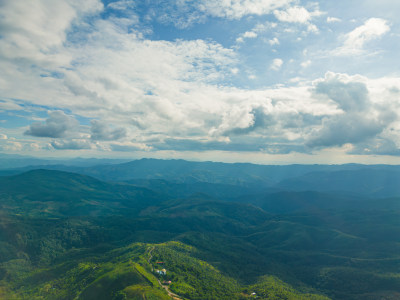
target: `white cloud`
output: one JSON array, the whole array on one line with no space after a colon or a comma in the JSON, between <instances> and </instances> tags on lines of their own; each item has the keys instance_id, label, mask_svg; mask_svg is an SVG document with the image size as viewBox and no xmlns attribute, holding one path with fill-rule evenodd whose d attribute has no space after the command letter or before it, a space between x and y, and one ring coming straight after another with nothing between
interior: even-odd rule
<instances>
[{"instance_id":1,"label":"white cloud","mask_svg":"<svg viewBox=\"0 0 400 300\"><path fill-rule=\"evenodd\" d=\"M330 23L341 22L341 19L334 17L327 17L326 21L328 22L326 23Z\"/></svg>"},{"instance_id":2,"label":"white cloud","mask_svg":"<svg viewBox=\"0 0 400 300\"><path fill-rule=\"evenodd\" d=\"M257 38L258 35L256 31L246 31L246 32L240 35L236 40L237 43L243 43L244 41L244 39L250 39Z\"/></svg>"},{"instance_id":3,"label":"white cloud","mask_svg":"<svg viewBox=\"0 0 400 300\"><path fill-rule=\"evenodd\" d=\"M136 2L129 0L122 0L118 1L112 2L107 5L107 8L110 8L115 10L119 10L123 11L127 9L132 9L136 7Z\"/></svg>"},{"instance_id":4,"label":"white cloud","mask_svg":"<svg viewBox=\"0 0 400 300\"><path fill-rule=\"evenodd\" d=\"M143 143L127 142L115 142L110 144L109 145L109 151L119 151L123 152L142 151L149 151L153 148Z\"/></svg>"},{"instance_id":5,"label":"white cloud","mask_svg":"<svg viewBox=\"0 0 400 300\"><path fill-rule=\"evenodd\" d=\"M3 69L11 74L3 74L2 78L7 82L4 86L3 95L15 98L27 99L36 104L69 109L75 114L82 115L91 118L109 118L109 123L131 123L143 128L152 128L160 125L163 130L178 125L182 119L188 119L183 112L183 107L175 106L175 102L187 99L189 105L196 106L188 95L194 84L199 86L213 82L217 82L226 76L230 76L235 68L235 52L211 41L198 40L186 41L178 40L174 42L144 40L133 32L123 31L111 21L102 20L95 22L93 27L85 26L90 33L77 44L68 44L58 50L73 58L74 65L59 63L55 70L62 72L60 76L41 77L41 70L20 67L17 62L6 61ZM159 107L158 112L148 105L151 100ZM24 89L20 89L20 82L24 82ZM162 94L165 99L158 99ZM17 72L21 68L25 72ZM191 126L200 125L196 123Z\"/></svg>"},{"instance_id":6,"label":"white cloud","mask_svg":"<svg viewBox=\"0 0 400 300\"><path fill-rule=\"evenodd\" d=\"M244 33L243 36L245 38L256 38L258 36L256 32L250 31L248 31Z\"/></svg>"},{"instance_id":7,"label":"white cloud","mask_svg":"<svg viewBox=\"0 0 400 300\"><path fill-rule=\"evenodd\" d=\"M12 141L8 141L6 144L1 147L2 150L8 152L6 151L13 152L18 152L22 150L23 150L23 144L19 142Z\"/></svg>"},{"instance_id":8,"label":"white cloud","mask_svg":"<svg viewBox=\"0 0 400 300\"><path fill-rule=\"evenodd\" d=\"M382 98L382 94L377 94L374 87L382 84L376 81L371 83L367 78L359 76L350 76L342 74L327 73L324 79L320 80L315 83L315 92L317 98L329 100L333 101L343 112L325 117L320 126L313 129L307 139L306 144L311 147L323 147L342 146L348 144L352 146L350 150L353 153L376 154L380 151L384 151L388 152L388 145L393 143L392 139L390 144L385 136L389 128L398 125L399 117L399 110L394 108L394 97ZM382 147L374 148L374 145L382 144ZM363 151L368 148L370 151ZM385 143L378 142L384 140Z\"/></svg>"},{"instance_id":9,"label":"white cloud","mask_svg":"<svg viewBox=\"0 0 400 300\"><path fill-rule=\"evenodd\" d=\"M274 59L270 67L270 69L277 71L281 69L279 68L281 68L283 64L283 60L278 58L276 59Z\"/></svg>"},{"instance_id":10,"label":"white cloud","mask_svg":"<svg viewBox=\"0 0 400 300\"><path fill-rule=\"evenodd\" d=\"M74 130L78 127L79 123L74 117L67 115L62 111L54 111L48 113L49 117L44 123L37 122L30 125L28 130L23 134L38 137L50 137L55 138L64 137L68 131Z\"/></svg>"},{"instance_id":11,"label":"white cloud","mask_svg":"<svg viewBox=\"0 0 400 300\"><path fill-rule=\"evenodd\" d=\"M248 74L248 78L251 80L253 80L257 79L257 76L253 75L255 74L250 74L249 76Z\"/></svg>"},{"instance_id":12,"label":"white cloud","mask_svg":"<svg viewBox=\"0 0 400 300\"><path fill-rule=\"evenodd\" d=\"M279 39L276 37L274 37L274 38L268 41L271 46L278 45L280 44Z\"/></svg>"},{"instance_id":13,"label":"white cloud","mask_svg":"<svg viewBox=\"0 0 400 300\"><path fill-rule=\"evenodd\" d=\"M339 55L353 55L362 53L364 49L365 44L384 35L385 34L390 31L390 28L387 21L383 19L377 18L370 18L362 25L356 28L352 31L348 33L344 36L344 42L342 46L334 50L332 54Z\"/></svg>"},{"instance_id":14,"label":"white cloud","mask_svg":"<svg viewBox=\"0 0 400 300\"><path fill-rule=\"evenodd\" d=\"M5 110L22 110L25 109L16 103L9 100L0 100L0 111Z\"/></svg>"},{"instance_id":15,"label":"white cloud","mask_svg":"<svg viewBox=\"0 0 400 300\"><path fill-rule=\"evenodd\" d=\"M307 26L307 31L316 33L319 31L316 25L311 23L311 20L315 17L322 16L323 12L319 11L317 6L314 11L310 12L306 8L297 6L293 6L283 10L274 10L274 14L277 19L282 22L303 24ZM289 28L286 30L294 30Z\"/></svg>"},{"instance_id":16,"label":"white cloud","mask_svg":"<svg viewBox=\"0 0 400 300\"><path fill-rule=\"evenodd\" d=\"M223 1L205 0L201 0L198 5L198 9L212 16L217 17L222 17L230 19L239 19L247 15L265 15L271 13L273 10L284 7L294 1L290 0L235 0Z\"/></svg>"},{"instance_id":17,"label":"white cloud","mask_svg":"<svg viewBox=\"0 0 400 300\"><path fill-rule=\"evenodd\" d=\"M259 23L253 27L250 31L246 31L245 33L240 34L238 38L236 40L237 43L243 43L246 38L257 38L260 34L272 29L276 28L277 24L276 23L266 22L264 23ZM277 38L274 38L274 42L275 40Z\"/></svg>"},{"instance_id":18,"label":"white cloud","mask_svg":"<svg viewBox=\"0 0 400 300\"><path fill-rule=\"evenodd\" d=\"M309 32L318 33L319 31L318 27L314 24L308 24L307 29Z\"/></svg>"},{"instance_id":19,"label":"white cloud","mask_svg":"<svg viewBox=\"0 0 400 300\"><path fill-rule=\"evenodd\" d=\"M274 10L274 14L277 19L282 22L297 23L306 23L310 21L312 17L311 13L306 9L303 7L291 7L284 11Z\"/></svg>"},{"instance_id":20,"label":"white cloud","mask_svg":"<svg viewBox=\"0 0 400 300\"><path fill-rule=\"evenodd\" d=\"M74 139L70 140L55 140L51 142L51 145L54 149L59 150L74 150L91 149L92 147L91 143L89 141L82 139Z\"/></svg>"},{"instance_id":21,"label":"white cloud","mask_svg":"<svg viewBox=\"0 0 400 300\"><path fill-rule=\"evenodd\" d=\"M290 7L285 10L276 10L275 9L274 14L277 19L282 22L295 23L299 23L306 24L311 21L312 18L320 16L324 14L323 12L319 11L318 7L314 11L310 12L306 8L298 6L293 6L291 7Z\"/></svg>"},{"instance_id":22,"label":"white cloud","mask_svg":"<svg viewBox=\"0 0 400 300\"><path fill-rule=\"evenodd\" d=\"M82 1L73 0L69 1L65 0L56 1L46 0L40 0L28 3L22 0L6 0L1 2L0 11L0 34L2 37L0 40L0 55L8 59L21 59L25 60L29 63L38 63L41 65L54 65L60 63L68 63L71 58L58 52L66 40L67 32L74 20L81 16L98 12L102 9L102 3L96 0Z\"/></svg>"},{"instance_id":23,"label":"white cloud","mask_svg":"<svg viewBox=\"0 0 400 300\"><path fill-rule=\"evenodd\" d=\"M191 28L195 23L205 23L208 17L224 18L230 20L239 20L247 16L261 16L270 14L275 9L284 8L296 0L232 0L224 1L202 0L197 1L185 0L172 0L170 1L145 1L150 8L145 18L146 20L150 20L154 19L163 24L171 24L180 29L184 29ZM126 0L116 2L118 4L109 6L112 9L115 5L117 9L126 6Z\"/></svg>"},{"instance_id":24,"label":"white cloud","mask_svg":"<svg viewBox=\"0 0 400 300\"><path fill-rule=\"evenodd\" d=\"M300 82L297 87L286 88L281 85L274 88L254 89L229 87L225 78L247 77L256 84L263 79L257 72L238 64L239 55L235 51L211 40L148 40L143 32L130 28L123 20L96 18L85 24L83 15L101 10L100 2L92 1L91 9L82 9L73 1L42 1L33 5L36 17L30 16L27 8L21 6L19 15L11 0L1 7L14 12L15 21L7 18L0 24L14 27L10 31L3 29L0 54L0 86L3 99L21 99L13 106L13 100L0 101L5 110L22 108L27 103L63 110L50 113L47 121L32 124L26 132L35 137L46 137L54 149L86 149L112 151L149 151L163 148L185 150L198 146L202 149L246 150L279 153L304 150L305 142L311 147L329 147L346 143L368 146L374 138L381 140L386 149L391 145L388 141L399 144L400 138L390 128L400 129L396 116L400 110L398 103L400 80L385 78L379 84L377 80L328 73L327 77L316 81L314 87L306 80L307 74L291 82ZM247 15L269 14L274 11L285 23L282 27L293 32L298 23L312 31L318 30L310 21L319 14L317 9L312 12L300 7L287 8L291 1L199 1L202 11L209 15L237 20ZM361 49L370 41L385 33L387 29L367 23L345 36L345 44L355 41ZM254 38L277 24L270 23L257 25L243 34L240 38ZM268 37L270 45L285 44L286 38L280 27ZM94 119L92 127L79 125L73 115ZM278 57L270 65L271 70L279 71L285 62ZM65 18L52 29L46 21L54 18ZM8 144L9 149L23 149L23 144ZM19 128L18 142L25 138L22 134L26 128ZM112 9L118 9L127 4L120 0ZM304 69L312 62L307 60L300 63ZM290 67L290 56L284 66ZM7 131L7 136L17 136ZM347 126L355 129L346 131ZM60 14L64 8L66 15ZM299 74L289 73L293 77Z\"/></svg>"},{"instance_id":25,"label":"white cloud","mask_svg":"<svg viewBox=\"0 0 400 300\"><path fill-rule=\"evenodd\" d=\"M106 140L104 141L117 140L126 137L127 134L126 129L121 127L117 128L111 128L109 127L104 123L98 120L92 120L91 123L91 139L94 140Z\"/></svg>"},{"instance_id":26,"label":"white cloud","mask_svg":"<svg viewBox=\"0 0 400 300\"><path fill-rule=\"evenodd\" d=\"M4 134L0 134L0 140L7 140L8 139L7 135Z\"/></svg>"},{"instance_id":27,"label":"white cloud","mask_svg":"<svg viewBox=\"0 0 400 300\"><path fill-rule=\"evenodd\" d=\"M300 64L302 68L305 68L311 65L312 61L311 63L311 60L306 60L308 61L305 61Z\"/></svg>"}]
</instances>

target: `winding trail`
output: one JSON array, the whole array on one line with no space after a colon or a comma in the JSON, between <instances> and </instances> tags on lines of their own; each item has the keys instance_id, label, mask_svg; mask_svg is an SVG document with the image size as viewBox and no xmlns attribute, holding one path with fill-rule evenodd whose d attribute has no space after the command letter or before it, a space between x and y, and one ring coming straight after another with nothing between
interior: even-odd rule
<instances>
[{"instance_id":1,"label":"winding trail","mask_svg":"<svg viewBox=\"0 0 400 300\"><path fill-rule=\"evenodd\" d=\"M151 269L152 273L154 270L152 263L151 265L150 262L153 256L152 255L152 251L156 248L153 246L149 252L150 257L149 258L147 262L148 262L149 265L150 263Z\"/></svg>"},{"instance_id":2,"label":"winding trail","mask_svg":"<svg viewBox=\"0 0 400 300\"><path fill-rule=\"evenodd\" d=\"M164 286L158 278L156 278L160 286L164 289L165 289L169 296L175 300L184 300L184 298L174 293L169 290L169 286L165 285ZM147 262L151 265L151 271L154 272L154 270L153 266L150 262L152 258L153 257L152 252L155 248L154 245L149 251L149 258Z\"/></svg>"}]
</instances>

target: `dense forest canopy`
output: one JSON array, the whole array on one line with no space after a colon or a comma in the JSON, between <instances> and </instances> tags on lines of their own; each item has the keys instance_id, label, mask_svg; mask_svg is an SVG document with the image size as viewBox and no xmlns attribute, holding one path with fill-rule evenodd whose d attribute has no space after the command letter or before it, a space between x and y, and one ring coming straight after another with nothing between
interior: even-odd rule
<instances>
[{"instance_id":1,"label":"dense forest canopy","mask_svg":"<svg viewBox=\"0 0 400 300\"><path fill-rule=\"evenodd\" d=\"M145 159L129 162L82 167L59 165L26 166L5 170L0 178L1 204L0 267L1 293L8 299L165 299L176 295L184 299L244 299L256 297L271 299L396 299L399 295L400 196L396 178L400 171L400 167L383 165L301 165L271 166ZM167 274L158 274L164 268Z\"/></svg>"}]
</instances>

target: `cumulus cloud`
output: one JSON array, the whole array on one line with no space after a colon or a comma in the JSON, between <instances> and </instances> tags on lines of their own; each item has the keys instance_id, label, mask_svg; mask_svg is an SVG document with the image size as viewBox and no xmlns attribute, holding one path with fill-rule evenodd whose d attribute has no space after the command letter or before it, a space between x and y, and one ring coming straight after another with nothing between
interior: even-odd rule
<instances>
[{"instance_id":1,"label":"cumulus cloud","mask_svg":"<svg viewBox=\"0 0 400 300\"><path fill-rule=\"evenodd\" d=\"M197 23L204 23L210 17L222 18L230 20L238 20L250 15L259 16L270 14L273 10L285 7L294 1L292 0L239 0L223 1L201 0L197 1L177 0L171 1L149 1L147 4L150 8L146 17L150 19L154 19L164 24L171 24L180 29L185 29L190 27ZM110 8L116 7L117 9L126 6L126 1L118 1L116 5L111 5Z\"/></svg>"},{"instance_id":2,"label":"cumulus cloud","mask_svg":"<svg viewBox=\"0 0 400 300\"><path fill-rule=\"evenodd\" d=\"M271 46L278 45L280 44L279 39L276 37L274 37L274 38L268 41L268 42Z\"/></svg>"},{"instance_id":3,"label":"cumulus cloud","mask_svg":"<svg viewBox=\"0 0 400 300\"><path fill-rule=\"evenodd\" d=\"M362 144L375 139L381 135L388 126L398 118L397 114L393 112L387 107L373 103L370 98L370 93L366 84L362 78L356 78L339 74L328 73L323 81L317 82L315 88L316 96L328 99L336 103L342 112L334 115L325 117L319 129L315 129L310 135L306 143L308 147L322 147L341 146L345 144L351 144L355 145Z\"/></svg>"},{"instance_id":4,"label":"cumulus cloud","mask_svg":"<svg viewBox=\"0 0 400 300\"><path fill-rule=\"evenodd\" d=\"M92 147L91 143L89 141L82 139L73 139L69 140L55 140L51 142L51 146L55 149L60 150L74 150L91 149Z\"/></svg>"},{"instance_id":5,"label":"cumulus cloud","mask_svg":"<svg viewBox=\"0 0 400 300\"><path fill-rule=\"evenodd\" d=\"M176 80L213 82L222 79L236 61L235 53L230 49L225 48L221 45L212 41L198 40L192 40L188 41L178 40L174 42L145 40L119 31L107 22L103 22L97 29L99 33L84 46L77 49L75 53L77 60L85 64L85 68L76 70L79 77L74 79L74 91L89 97L100 98L109 91L97 89L97 82L83 86L78 82L85 77L96 79L100 77L114 83L122 82L119 88L129 88L128 83L135 83L135 87L152 89L158 81L162 85L167 81ZM115 46L116 43L120 45L116 50ZM100 64L104 68L99 68Z\"/></svg>"},{"instance_id":6,"label":"cumulus cloud","mask_svg":"<svg viewBox=\"0 0 400 300\"><path fill-rule=\"evenodd\" d=\"M236 42L240 43L244 42L244 39L250 39L257 38L258 34L254 31L248 31L244 33L241 36L236 39Z\"/></svg>"},{"instance_id":7,"label":"cumulus cloud","mask_svg":"<svg viewBox=\"0 0 400 300\"><path fill-rule=\"evenodd\" d=\"M311 65L312 61L310 60L306 60L308 61L305 61L300 64L302 66L300 67L306 68Z\"/></svg>"},{"instance_id":8,"label":"cumulus cloud","mask_svg":"<svg viewBox=\"0 0 400 300\"><path fill-rule=\"evenodd\" d=\"M322 147L341 146L348 143L357 144L365 141L373 137L382 132L386 125L385 120L365 117L365 114L355 113L341 115L325 119L320 130L307 141L307 145L311 147Z\"/></svg>"},{"instance_id":9,"label":"cumulus cloud","mask_svg":"<svg viewBox=\"0 0 400 300\"><path fill-rule=\"evenodd\" d=\"M0 140L7 140L8 139L7 135L4 134L0 134Z\"/></svg>"},{"instance_id":10,"label":"cumulus cloud","mask_svg":"<svg viewBox=\"0 0 400 300\"><path fill-rule=\"evenodd\" d=\"M280 70L280 68L281 68L283 64L283 60L278 58L276 59L274 59L270 67L270 69L276 71Z\"/></svg>"},{"instance_id":11,"label":"cumulus cloud","mask_svg":"<svg viewBox=\"0 0 400 300\"><path fill-rule=\"evenodd\" d=\"M8 151L17 152L22 150L23 148L23 144L19 142L11 141L5 145L1 148L5 151Z\"/></svg>"},{"instance_id":12,"label":"cumulus cloud","mask_svg":"<svg viewBox=\"0 0 400 300\"><path fill-rule=\"evenodd\" d=\"M91 140L111 141L120 139L126 137L127 133L125 128L119 127L121 128L113 128L108 127L105 123L98 120L92 120L91 123Z\"/></svg>"},{"instance_id":13,"label":"cumulus cloud","mask_svg":"<svg viewBox=\"0 0 400 300\"><path fill-rule=\"evenodd\" d=\"M117 142L109 144L109 147L111 151L131 152L132 151L148 151L152 149L152 147L144 143L130 142Z\"/></svg>"},{"instance_id":14,"label":"cumulus cloud","mask_svg":"<svg viewBox=\"0 0 400 300\"><path fill-rule=\"evenodd\" d=\"M291 7L284 11L274 10L274 14L277 19L282 22L297 23L306 23L310 20L312 16L310 12L308 12L308 10L303 7Z\"/></svg>"},{"instance_id":15,"label":"cumulus cloud","mask_svg":"<svg viewBox=\"0 0 400 300\"><path fill-rule=\"evenodd\" d=\"M265 32L270 29L274 28L278 25L275 23L265 22L267 23L260 23L253 27L252 29L241 34L239 36L236 40L236 42L241 43L243 43L245 39L253 39L258 37L261 33ZM269 42L274 42L275 44L279 44L279 42L276 37Z\"/></svg>"},{"instance_id":16,"label":"cumulus cloud","mask_svg":"<svg viewBox=\"0 0 400 300\"><path fill-rule=\"evenodd\" d=\"M0 40L0 51L1 55L9 59L22 59L46 65L63 62L68 62L69 58L57 51L62 47L67 35L67 29L69 29L73 21L80 16L95 13L101 10L103 6L98 0L91 0L82 2L74 0L61 0L56 2L49 0L40 0L29 3L29 6L24 0L6 0L0 2L0 34L2 37Z\"/></svg>"},{"instance_id":17,"label":"cumulus cloud","mask_svg":"<svg viewBox=\"0 0 400 300\"><path fill-rule=\"evenodd\" d=\"M390 31L390 27L387 21L383 19L379 18L370 18L362 25L356 28L352 31L344 35L344 41L342 46L334 50L333 54L341 56L359 54L363 52L365 44L382 36Z\"/></svg>"},{"instance_id":18,"label":"cumulus cloud","mask_svg":"<svg viewBox=\"0 0 400 300\"><path fill-rule=\"evenodd\" d=\"M46 137L57 138L64 137L68 131L76 129L79 125L79 122L72 116L67 115L62 111L53 111L48 113L50 117L43 123L38 122L31 124L28 130L23 134L38 137Z\"/></svg>"},{"instance_id":19,"label":"cumulus cloud","mask_svg":"<svg viewBox=\"0 0 400 300\"><path fill-rule=\"evenodd\" d=\"M330 23L341 22L341 19L334 17L327 17L326 21L328 22L326 23Z\"/></svg>"},{"instance_id":20,"label":"cumulus cloud","mask_svg":"<svg viewBox=\"0 0 400 300\"><path fill-rule=\"evenodd\" d=\"M92 18L85 24L86 16L103 10L100 1L87 1L80 7L75 0L65 1L36 0L32 7L35 13L31 16L27 6L17 1L2 1L0 28L0 66L3 72L0 76L0 88L5 99L21 99L21 106L8 105L14 100L0 101L0 105L7 103L6 111L15 107L23 110L25 102L64 110L50 112L47 121L32 123L24 135L55 138L50 146L56 150L77 149L92 149L110 151L192 150L258 151L276 153L304 152L351 143L354 151L396 153L400 129L397 119L400 80L382 79L387 85L366 78L331 73L312 84L306 81L307 74L301 74L303 79L297 86L289 87L279 86L259 89L233 87L229 79L239 80L247 75L256 82L263 80L261 75L237 62L243 58L238 48L228 48L212 40L149 40L146 31L134 26L123 18L117 17L123 8L135 9L133 2L123 0L111 3L104 9L110 9L100 18ZM274 1L258 0L214 1L202 0L198 1L175 1L172 9L178 9L183 19L177 18L175 25L182 28L203 20L205 16L237 20L250 15L274 14L283 24L278 25L288 30L301 25L311 31L317 30L312 20L321 13L316 9L289 6L299 1ZM385 28L378 30L367 21L359 30L344 36L345 45L355 40L358 49L363 49L368 42L384 34ZM243 39L261 37L271 45L286 44L287 36L277 30L267 37L261 34L277 25L273 23L259 24L238 36ZM72 114L96 120L89 126L80 126ZM161 22L167 8L162 9L142 18L154 18ZM279 71L285 62L277 57L270 66L272 70ZM297 76L289 69L296 64L290 62L289 51L284 65L291 77ZM306 57L301 65L304 69L311 63ZM258 19L252 17L244 20L257 24ZM371 146L378 141L381 145L379 149ZM49 28L51 21L60 22ZM6 131L9 136L14 136L14 132ZM318 58L311 62L317 66ZM66 16L59 16L64 9ZM12 145L17 150L19 143ZM162 1L166 7L170 2ZM5 26L12 26L9 32Z\"/></svg>"},{"instance_id":21,"label":"cumulus cloud","mask_svg":"<svg viewBox=\"0 0 400 300\"><path fill-rule=\"evenodd\" d=\"M284 22L291 23L295 23L307 25L308 32L318 32L316 25L311 23L312 18L322 15L323 13L317 9L311 12L306 9L307 8L297 6L293 6L283 10L274 10L274 15L279 21Z\"/></svg>"},{"instance_id":22,"label":"cumulus cloud","mask_svg":"<svg viewBox=\"0 0 400 300\"><path fill-rule=\"evenodd\" d=\"M231 137L237 135L246 135L252 132L260 131L265 132L266 130L270 130L271 134L274 129L272 129L277 123L275 115L269 114L265 106L257 106L259 107L254 107L249 111L243 109L239 110L240 114L236 111L237 116L229 116L228 120L231 122L223 124L228 128L226 128L223 134ZM250 107L247 108L250 109Z\"/></svg>"},{"instance_id":23,"label":"cumulus cloud","mask_svg":"<svg viewBox=\"0 0 400 300\"><path fill-rule=\"evenodd\" d=\"M230 19L239 19L247 15L265 15L270 13L274 10L286 6L292 2L292 0L241 0L221 1L205 0L201 0L198 5L198 9L212 16L217 17L222 17Z\"/></svg>"},{"instance_id":24,"label":"cumulus cloud","mask_svg":"<svg viewBox=\"0 0 400 300\"><path fill-rule=\"evenodd\" d=\"M256 126L256 120L257 122L256 114L260 109L253 109L251 105L241 105L231 109L223 115L223 119L220 125L216 128L211 129L210 134L212 136L221 136L219 135L228 136L234 134L240 134L252 131Z\"/></svg>"},{"instance_id":25,"label":"cumulus cloud","mask_svg":"<svg viewBox=\"0 0 400 300\"><path fill-rule=\"evenodd\" d=\"M108 118L112 124L114 120L140 128L164 132L175 126L177 131L184 118L193 127L199 127L201 120L192 121L184 115L183 110L195 111L199 109L196 101L190 99L194 94L201 99L202 86L218 83L226 76L232 76L232 70L236 70L236 55L234 51L210 40L169 41L144 39L137 31L119 27L113 20L108 19L82 25L85 30L69 32L69 37L73 42L64 43L56 52L73 58L73 65L59 61L55 70L62 73L47 77L41 77L41 70L19 67L19 62L2 61L8 65L2 69L12 73L2 75L4 96L25 99L34 104L45 105L61 108L82 116L99 119ZM64 136L60 133L44 133L48 128L44 125L35 124L28 130L27 134L43 136ZM23 45L19 45L21 53L32 53ZM21 89L18 82L24 82L26 89ZM158 106L156 111L148 103L154 103ZM42 15L45 19L47 11L43 8ZM212 101L206 100L202 103L209 105ZM7 36L7 39L12 40L14 36ZM24 72L14 73L21 68ZM168 120L165 115L171 116Z\"/></svg>"},{"instance_id":26,"label":"cumulus cloud","mask_svg":"<svg viewBox=\"0 0 400 300\"><path fill-rule=\"evenodd\" d=\"M262 151L259 149L270 149L271 152L265 150L266 153L272 153L272 149L269 145L274 145L275 153L290 153L290 145L293 145L293 151L304 149L304 146L300 147L304 142L304 138L313 127L321 123L322 116L316 115L322 113L325 115L330 113L330 109L328 105L324 104L317 108L314 103L302 104L295 99L301 98L311 100L306 91L297 89L296 92L288 90L286 96L276 91L262 92L255 94L251 93L246 95L247 99L227 107L221 122L210 130L208 134L208 138L187 141L177 140L172 144L181 147L185 145L191 146L197 145L202 149L214 146L221 150L238 151Z\"/></svg>"},{"instance_id":27,"label":"cumulus cloud","mask_svg":"<svg viewBox=\"0 0 400 300\"><path fill-rule=\"evenodd\" d=\"M325 96L337 103L341 109L348 112L351 111L359 112L360 111L364 111L369 108L370 102L367 88L365 83L357 81L348 81L344 78L332 73L328 73L324 81L321 81L316 84L315 93Z\"/></svg>"},{"instance_id":28,"label":"cumulus cloud","mask_svg":"<svg viewBox=\"0 0 400 300\"><path fill-rule=\"evenodd\" d=\"M370 140L367 142L356 145L348 152L351 154L374 155L383 155L400 156L400 145L396 144L396 142L392 140L378 137Z\"/></svg>"},{"instance_id":29,"label":"cumulus cloud","mask_svg":"<svg viewBox=\"0 0 400 300\"><path fill-rule=\"evenodd\" d=\"M244 38L255 38L257 37L257 33L256 33L252 31L247 31L249 32L245 32L243 35Z\"/></svg>"}]
</instances>

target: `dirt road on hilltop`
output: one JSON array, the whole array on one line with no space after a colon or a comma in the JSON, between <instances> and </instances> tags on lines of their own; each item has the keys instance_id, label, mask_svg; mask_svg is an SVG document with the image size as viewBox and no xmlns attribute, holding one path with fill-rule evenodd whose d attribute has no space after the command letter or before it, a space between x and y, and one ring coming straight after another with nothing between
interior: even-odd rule
<instances>
[{"instance_id":1,"label":"dirt road on hilltop","mask_svg":"<svg viewBox=\"0 0 400 300\"><path fill-rule=\"evenodd\" d=\"M163 285L159 279L157 278L156 278L160 286L164 289L165 289L169 296L175 300L184 300L184 298L170 291L168 286L167 285ZM152 257L153 257L152 252L155 248L154 245L149 251L149 257L148 262L151 266L151 271L154 272L154 269L151 263L150 264Z\"/></svg>"}]
</instances>

